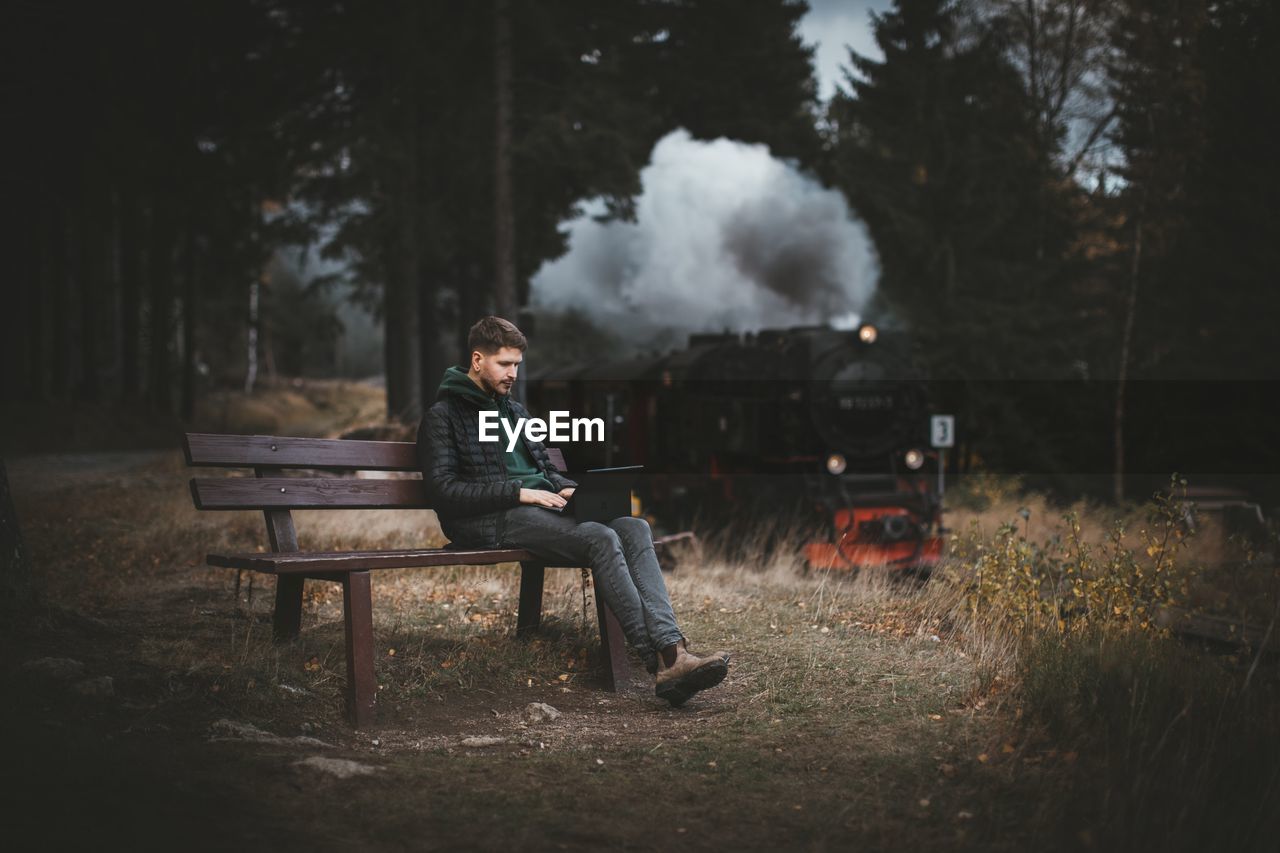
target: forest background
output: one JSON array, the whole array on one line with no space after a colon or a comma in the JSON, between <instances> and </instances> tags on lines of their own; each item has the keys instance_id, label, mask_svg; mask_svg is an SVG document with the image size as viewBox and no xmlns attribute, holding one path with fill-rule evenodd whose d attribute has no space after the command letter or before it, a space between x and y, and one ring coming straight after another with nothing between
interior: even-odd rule
<instances>
[{"instance_id":1,"label":"forest background","mask_svg":"<svg viewBox=\"0 0 1280 853\"><path fill-rule=\"evenodd\" d=\"M26 431L7 418L6 443L13 451L51 449L49 420L102 419L104 409L140 414L172 439L207 393L252 386L258 376L384 375L388 420L412 425L475 318L490 311L530 322L540 363L609 353L617 331L592 321L592 306L530 320L531 278L569 249L566 225L593 199L601 218L633 218L641 173L658 141L681 127L694 139L753 143L843 196L868 230L880 270L863 316L910 330L933 379L956 387L963 445L952 464L1034 472L1211 470L1238 475L1273 473L1278 456L1267 437L1277 361L1267 356L1276 308L1277 168L1262 115L1274 102L1280 66L1274 50L1279 13L1263 0L1041 0L924 0L894 4L871 20L879 57L848 52L844 78L830 99L819 98L811 48L799 34L805 3L625 0L615 3L356 4L240 0L189 4L133 3L127 12L92 4L29 4L9 12L11 76L6 190L14 211L3 364L3 399L51 414ZM1220 453L1196 460L1207 435ZM349 345L367 315L362 348Z\"/></svg>"}]
</instances>

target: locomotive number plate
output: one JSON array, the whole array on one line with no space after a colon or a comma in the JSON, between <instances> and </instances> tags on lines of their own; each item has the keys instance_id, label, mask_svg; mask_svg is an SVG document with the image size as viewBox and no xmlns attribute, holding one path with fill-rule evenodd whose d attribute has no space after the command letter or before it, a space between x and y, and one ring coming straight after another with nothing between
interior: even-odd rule
<instances>
[{"instance_id":1,"label":"locomotive number plate","mask_svg":"<svg viewBox=\"0 0 1280 853\"><path fill-rule=\"evenodd\" d=\"M837 404L841 410L866 412L871 411L885 411L894 408L894 399L892 395L878 394L874 395L864 395L840 397Z\"/></svg>"}]
</instances>

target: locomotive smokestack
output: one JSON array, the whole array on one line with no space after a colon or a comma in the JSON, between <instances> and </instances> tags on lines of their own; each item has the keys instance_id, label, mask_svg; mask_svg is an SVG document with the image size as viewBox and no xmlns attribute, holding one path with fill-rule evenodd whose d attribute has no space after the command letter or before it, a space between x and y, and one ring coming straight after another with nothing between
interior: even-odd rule
<instances>
[{"instance_id":1,"label":"locomotive smokestack","mask_svg":"<svg viewBox=\"0 0 1280 853\"><path fill-rule=\"evenodd\" d=\"M875 289L879 266L864 224L853 215L841 193L826 188L791 165L772 157L767 147L720 139L708 142L693 140L686 130L673 131L657 143L649 165L641 173L642 192L637 200L636 222L598 222L594 218L606 210L602 199L585 202L583 214L569 223L569 252L543 267L532 281L533 304L546 311L579 310L635 347L680 345L687 334L700 331L751 331L766 327L855 322Z\"/></svg>"}]
</instances>

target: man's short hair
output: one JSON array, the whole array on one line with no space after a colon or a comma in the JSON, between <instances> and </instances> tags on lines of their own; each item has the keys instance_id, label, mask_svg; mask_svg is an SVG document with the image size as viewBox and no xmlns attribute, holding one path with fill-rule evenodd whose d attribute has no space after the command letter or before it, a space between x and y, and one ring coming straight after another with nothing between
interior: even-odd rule
<instances>
[{"instance_id":1,"label":"man's short hair","mask_svg":"<svg viewBox=\"0 0 1280 853\"><path fill-rule=\"evenodd\" d=\"M487 356L495 353L505 347L515 348L523 352L527 349L528 343L523 333L510 321L494 316L488 316L479 320L471 327L468 337L468 353L478 351Z\"/></svg>"}]
</instances>

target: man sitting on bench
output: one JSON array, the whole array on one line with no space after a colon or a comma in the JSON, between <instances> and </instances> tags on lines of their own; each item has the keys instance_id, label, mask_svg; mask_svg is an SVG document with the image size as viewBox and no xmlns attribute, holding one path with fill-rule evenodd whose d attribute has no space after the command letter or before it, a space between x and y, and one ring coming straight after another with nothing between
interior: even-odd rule
<instances>
[{"instance_id":1,"label":"man sitting on bench","mask_svg":"<svg viewBox=\"0 0 1280 853\"><path fill-rule=\"evenodd\" d=\"M469 369L453 366L446 371L435 403L423 416L416 441L426 490L446 535L461 547L524 548L552 565L591 566L597 592L619 620L628 643L644 657L650 672L656 674L655 693L677 707L697 692L719 684L727 675L729 654L694 655L678 627L654 550L650 528L644 519L620 516L607 524L577 521L552 510L564 507L576 486L551 464L543 444L521 435L511 452L505 451L507 441L480 443L480 411L493 411L514 430L517 419L529 417L522 404L509 398L528 340L511 322L491 315L478 321L468 333Z\"/></svg>"}]
</instances>

